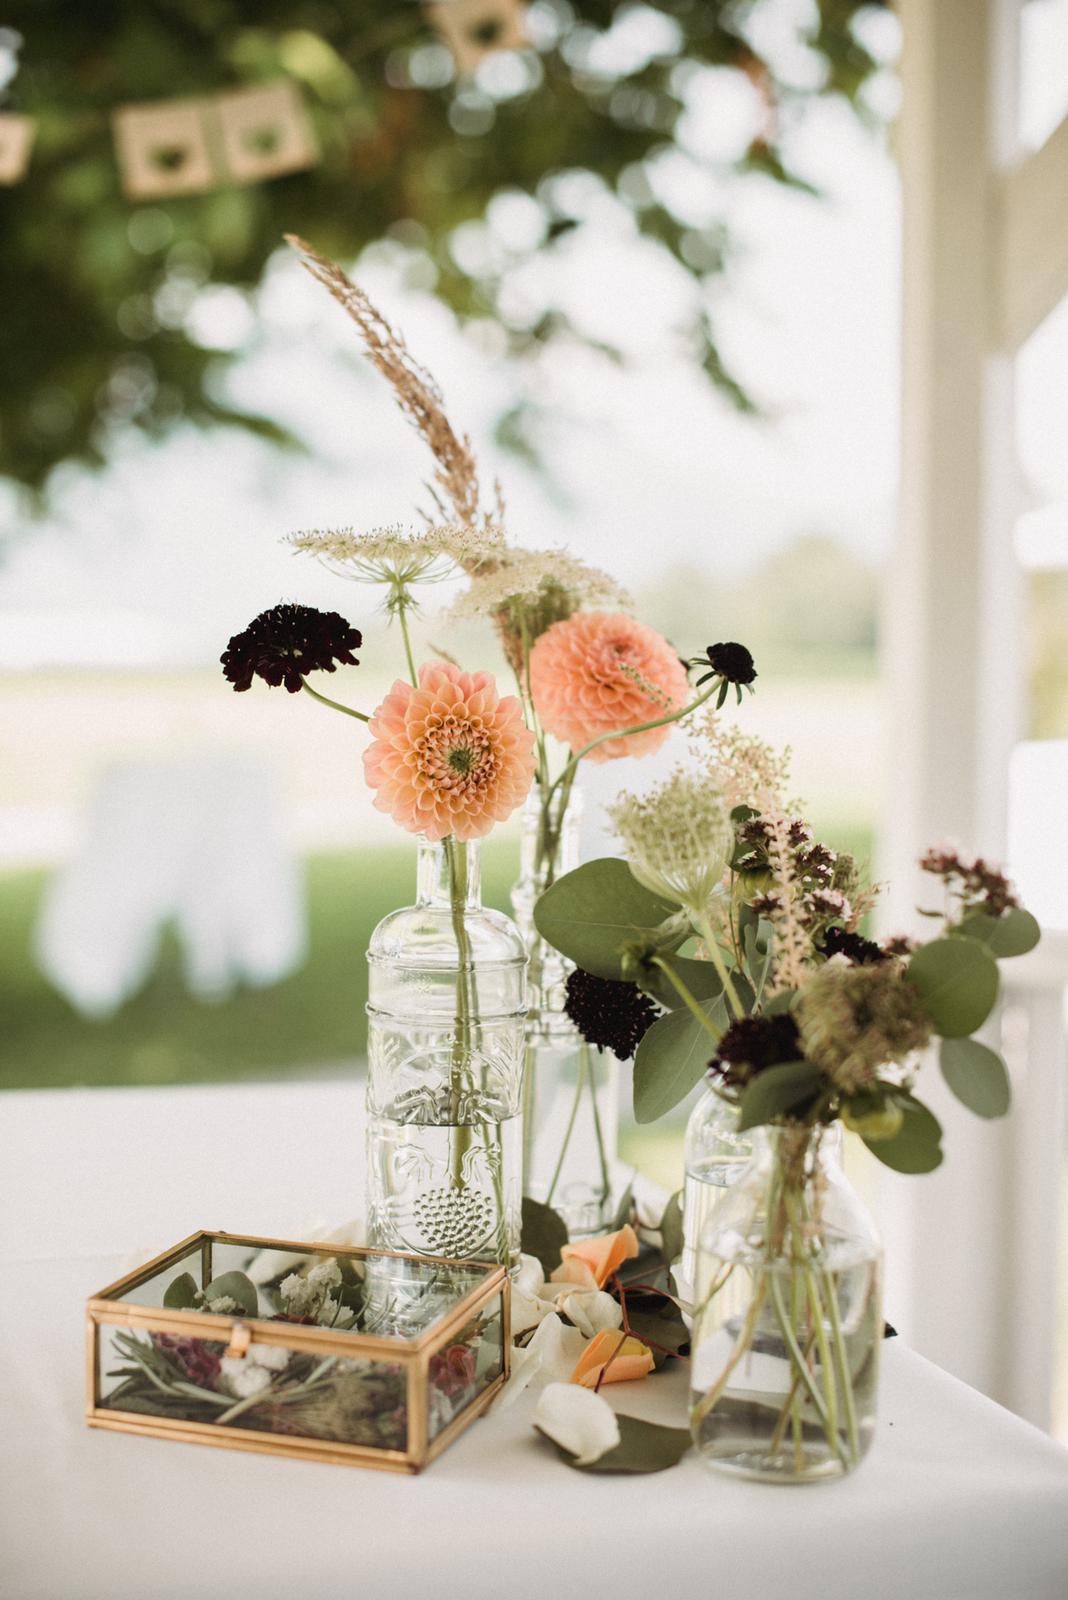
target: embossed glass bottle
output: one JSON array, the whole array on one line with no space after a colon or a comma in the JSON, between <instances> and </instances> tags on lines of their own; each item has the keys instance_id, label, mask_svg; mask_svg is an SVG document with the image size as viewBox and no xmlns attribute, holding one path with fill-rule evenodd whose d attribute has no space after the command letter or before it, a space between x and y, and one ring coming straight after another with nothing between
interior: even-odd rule
<instances>
[{"instance_id":1,"label":"embossed glass bottle","mask_svg":"<svg viewBox=\"0 0 1068 1600\"><path fill-rule=\"evenodd\" d=\"M389 914L377 927L369 944L369 1062L367 1087L368 1227L372 1248L516 1264L519 1250L522 1150L521 1113L527 958L522 935L508 917L481 905L478 843L419 841L417 903Z\"/></svg>"},{"instance_id":2,"label":"embossed glass bottle","mask_svg":"<svg viewBox=\"0 0 1068 1600\"><path fill-rule=\"evenodd\" d=\"M529 796L522 817L520 876L512 891L512 905L530 955L524 1089L524 1192L559 1211L573 1237L600 1231L612 1218L612 1166L617 1142L618 1058L589 1046L564 1012L565 986L570 964L538 935L532 918L537 898L554 880L578 865L582 793L569 786L556 791L547 804L536 787Z\"/></svg>"}]
</instances>

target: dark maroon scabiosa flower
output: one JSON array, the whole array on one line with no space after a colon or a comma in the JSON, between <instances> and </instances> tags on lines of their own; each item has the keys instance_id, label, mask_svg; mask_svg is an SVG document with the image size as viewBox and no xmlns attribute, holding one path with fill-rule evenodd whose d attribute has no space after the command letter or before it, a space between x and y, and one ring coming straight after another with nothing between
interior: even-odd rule
<instances>
[{"instance_id":1,"label":"dark maroon scabiosa flower","mask_svg":"<svg viewBox=\"0 0 1068 1600\"><path fill-rule=\"evenodd\" d=\"M272 687L284 685L290 694L301 690L303 676L314 670L334 671L337 664L358 665L358 658L352 653L362 645L362 634L336 612L323 612L311 607L292 604L279 604L256 617L243 632L233 636L220 659L225 676L238 692L248 690L257 675Z\"/></svg>"},{"instance_id":2,"label":"dark maroon scabiosa flower","mask_svg":"<svg viewBox=\"0 0 1068 1600\"><path fill-rule=\"evenodd\" d=\"M790 1012L770 1017L754 1016L739 1019L730 1025L720 1040L716 1056L709 1064L710 1073L726 1084L741 1089L761 1072L773 1066L799 1059L802 1054L797 1025Z\"/></svg>"},{"instance_id":3,"label":"dark maroon scabiosa flower","mask_svg":"<svg viewBox=\"0 0 1068 1600\"><path fill-rule=\"evenodd\" d=\"M151 1340L156 1349L167 1356L189 1381L200 1387L209 1388L213 1387L221 1368L221 1360L225 1347L222 1343L160 1333L151 1333Z\"/></svg>"},{"instance_id":4,"label":"dark maroon scabiosa flower","mask_svg":"<svg viewBox=\"0 0 1068 1600\"><path fill-rule=\"evenodd\" d=\"M720 680L720 688L716 706L722 706L732 685L736 688L737 700L741 703L743 687L751 693L753 683L757 675L752 655L746 647L736 642L727 641L709 645L704 654L688 663L690 667L707 669L697 681L697 688L714 679Z\"/></svg>"},{"instance_id":5,"label":"dark maroon scabiosa flower","mask_svg":"<svg viewBox=\"0 0 1068 1600\"><path fill-rule=\"evenodd\" d=\"M599 978L577 967L567 978L565 1011L587 1042L601 1049L610 1049L623 1061L632 1056L648 1028L658 1015L658 1007L635 983Z\"/></svg>"},{"instance_id":6,"label":"dark maroon scabiosa flower","mask_svg":"<svg viewBox=\"0 0 1068 1600\"><path fill-rule=\"evenodd\" d=\"M832 926L825 931L822 943L822 951L828 958L840 954L846 956L853 965L869 965L881 963L891 958L891 954L873 941L839 926Z\"/></svg>"}]
</instances>

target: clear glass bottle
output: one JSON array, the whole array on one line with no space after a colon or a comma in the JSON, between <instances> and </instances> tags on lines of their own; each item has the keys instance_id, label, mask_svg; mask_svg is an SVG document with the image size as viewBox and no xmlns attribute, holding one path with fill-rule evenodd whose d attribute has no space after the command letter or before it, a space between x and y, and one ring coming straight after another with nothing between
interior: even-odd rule
<instances>
[{"instance_id":1,"label":"clear glass bottle","mask_svg":"<svg viewBox=\"0 0 1068 1600\"><path fill-rule=\"evenodd\" d=\"M699 1242L692 1349L691 1427L697 1451L711 1467L744 1477L788 1483L840 1478L858 1466L873 1439L882 1326L882 1250L873 1221L839 1167L835 1140L822 1137L822 1130L789 1126L764 1130L754 1158L717 1210Z\"/></svg>"},{"instance_id":2,"label":"clear glass bottle","mask_svg":"<svg viewBox=\"0 0 1068 1600\"><path fill-rule=\"evenodd\" d=\"M369 1243L374 1248L461 1259L519 1262L522 1147L521 1114L527 959L523 937L509 917L481 905L478 843L460 844L451 839L438 844L420 840L416 905L392 912L377 926L369 945L367 1126Z\"/></svg>"},{"instance_id":3,"label":"clear glass bottle","mask_svg":"<svg viewBox=\"0 0 1068 1600\"><path fill-rule=\"evenodd\" d=\"M709 1085L696 1102L687 1124L684 1147L684 1185L682 1206L683 1238L682 1256L673 1264L673 1274L683 1300L692 1302L696 1277L698 1246L701 1235L713 1218L719 1204L742 1173L753 1155L752 1135L738 1133L738 1109L726 1101Z\"/></svg>"},{"instance_id":4,"label":"clear glass bottle","mask_svg":"<svg viewBox=\"0 0 1068 1600\"><path fill-rule=\"evenodd\" d=\"M618 1132L618 1058L589 1046L564 1012L565 984L571 965L537 934L532 917L537 898L554 880L578 865L581 806L581 792L557 790L546 810L537 787L531 791L522 816L520 876L512 892L513 909L530 954L529 995L524 1086L524 1193L558 1210L573 1237L600 1231L613 1216L612 1171Z\"/></svg>"}]
</instances>

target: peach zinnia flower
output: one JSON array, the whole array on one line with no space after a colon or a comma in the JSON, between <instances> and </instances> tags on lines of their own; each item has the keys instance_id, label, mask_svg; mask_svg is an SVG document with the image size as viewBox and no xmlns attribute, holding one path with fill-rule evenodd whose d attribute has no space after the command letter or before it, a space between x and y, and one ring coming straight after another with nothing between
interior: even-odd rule
<instances>
[{"instance_id":1,"label":"peach zinnia flower","mask_svg":"<svg viewBox=\"0 0 1068 1600\"><path fill-rule=\"evenodd\" d=\"M452 834L461 842L483 836L521 804L529 790L535 767L534 736L526 726L518 698L500 696L493 676L485 672L467 673L448 663L431 663L420 668L418 688L398 679L368 723L374 740L364 754L365 777L375 794L374 807L390 814L402 827L438 842Z\"/></svg>"},{"instance_id":2,"label":"peach zinnia flower","mask_svg":"<svg viewBox=\"0 0 1068 1600\"><path fill-rule=\"evenodd\" d=\"M576 750L598 737L649 721L683 705L687 696L687 673L670 644L653 629L623 614L579 612L547 629L537 640L530 655L530 683L535 708L546 730ZM669 736L670 725L622 738L607 739L585 758L596 763L623 756L642 756L658 749Z\"/></svg>"}]
</instances>

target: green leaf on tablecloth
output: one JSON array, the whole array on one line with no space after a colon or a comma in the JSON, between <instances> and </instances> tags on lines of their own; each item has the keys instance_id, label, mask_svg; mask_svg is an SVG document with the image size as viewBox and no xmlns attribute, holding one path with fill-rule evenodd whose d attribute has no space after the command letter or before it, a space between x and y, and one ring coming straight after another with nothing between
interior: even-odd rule
<instances>
[{"instance_id":1,"label":"green leaf on tablecloth","mask_svg":"<svg viewBox=\"0 0 1068 1600\"><path fill-rule=\"evenodd\" d=\"M1040 941L1041 929L1035 917L1028 911L1019 907L1010 907L1000 916L994 917L982 912L974 913L964 918L956 933L981 942L996 958L1009 958L1025 954L1035 948Z\"/></svg>"},{"instance_id":2,"label":"green leaf on tablecloth","mask_svg":"<svg viewBox=\"0 0 1068 1600\"><path fill-rule=\"evenodd\" d=\"M621 980L624 976L620 955L623 946L658 928L665 920L678 912L679 908L639 885L625 862L616 858L602 858L586 863L558 879L538 900L533 913L538 932L557 950L586 971L603 978ZM674 948L684 941L681 931Z\"/></svg>"},{"instance_id":3,"label":"green leaf on tablecloth","mask_svg":"<svg viewBox=\"0 0 1068 1600\"><path fill-rule=\"evenodd\" d=\"M683 1232L682 1189L671 1196L666 1205L660 1222L661 1247L663 1258L666 1265L670 1266L681 1254L683 1246Z\"/></svg>"},{"instance_id":4,"label":"green leaf on tablecloth","mask_svg":"<svg viewBox=\"0 0 1068 1600\"><path fill-rule=\"evenodd\" d=\"M635 1054L633 1074L634 1115L638 1123L652 1123L674 1108L700 1082L716 1049L716 1037L688 1010L678 1010L660 1018L646 1031ZM727 1019L723 995L714 1000L703 1002L701 1008L720 1035L725 1030Z\"/></svg>"},{"instance_id":5,"label":"green leaf on tablecloth","mask_svg":"<svg viewBox=\"0 0 1068 1600\"><path fill-rule=\"evenodd\" d=\"M631 1290L626 1292L627 1329L649 1345L658 1371L670 1358L688 1352L691 1335L677 1303L667 1295Z\"/></svg>"},{"instance_id":6,"label":"green leaf on tablecloth","mask_svg":"<svg viewBox=\"0 0 1068 1600\"><path fill-rule=\"evenodd\" d=\"M986 948L973 939L956 936L936 939L913 953L906 970L906 978L919 992L936 1031L944 1037L962 1037L972 1034L986 1020L997 998L999 969Z\"/></svg>"},{"instance_id":7,"label":"green leaf on tablecloth","mask_svg":"<svg viewBox=\"0 0 1068 1600\"><path fill-rule=\"evenodd\" d=\"M661 956L693 997L699 1001L715 999L722 991L722 983L713 963L665 952ZM680 1009L685 1003L666 972L656 966L651 966L642 972L639 981L642 990L670 1010Z\"/></svg>"},{"instance_id":8,"label":"green leaf on tablecloth","mask_svg":"<svg viewBox=\"0 0 1068 1600\"><path fill-rule=\"evenodd\" d=\"M691 1446L692 1440L689 1428L672 1428L617 1413L620 1430L620 1443L593 1463L579 1467L566 1452L561 1451L564 1459L578 1471L600 1474L648 1474L674 1467Z\"/></svg>"},{"instance_id":9,"label":"green leaf on tablecloth","mask_svg":"<svg viewBox=\"0 0 1068 1600\"><path fill-rule=\"evenodd\" d=\"M560 1265L562 1259L561 1250L568 1241L569 1235L566 1223L554 1209L527 1196L522 1198L521 1251L537 1258L547 1276Z\"/></svg>"},{"instance_id":10,"label":"green leaf on tablecloth","mask_svg":"<svg viewBox=\"0 0 1068 1600\"><path fill-rule=\"evenodd\" d=\"M170 1309L193 1309L196 1304L197 1287L195 1279L189 1272L185 1272L174 1279L166 1288L163 1298L163 1307Z\"/></svg>"},{"instance_id":11,"label":"green leaf on tablecloth","mask_svg":"<svg viewBox=\"0 0 1068 1600\"><path fill-rule=\"evenodd\" d=\"M793 1110L810 1098L823 1082L822 1070L811 1061L797 1060L769 1068L760 1073L745 1089L740 1105L738 1129L742 1131L768 1123L774 1118Z\"/></svg>"},{"instance_id":12,"label":"green leaf on tablecloth","mask_svg":"<svg viewBox=\"0 0 1068 1600\"><path fill-rule=\"evenodd\" d=\"M951 1038L942 1040L940 1054L940 1067L946 1083L959 1100L977 1115L987 1118L997 1118L1006 1114L1010 1106L1011 1092L1008 1074L1003 1060L997 1052L976 1040Z\"/></svg>"},{"instance_id":13,"label":"green leaf on tablecloth","mask_svg":"<svg viewBox=\"0 0 1068 1600\"><path fill-rule=\"evenodd\" d=\"M258 1296L256 1288L246 1274L240 1271L234 1270L223 1274L211 1282L204 1291L204 1302L225 1298L233 1300L247 1316L254 1318L258 1316Z\"/></svg>"},{"instance_id":14,"label":"green leaf on tablecloth","mask_svg":"<svg viewBox=\"0 0 1068 1600\"><path fill-rule=\"evenodd\" d=\"M867 1147L881 1162L896 1171L908 1174L921 1174L935 1169L942 1162L941 1137L941 1125L927 1107L910 1095L901 1092L893 1097L904 1113L901 1128L890 1138L864 1140Z\"/></svg>"}]
</instances>

